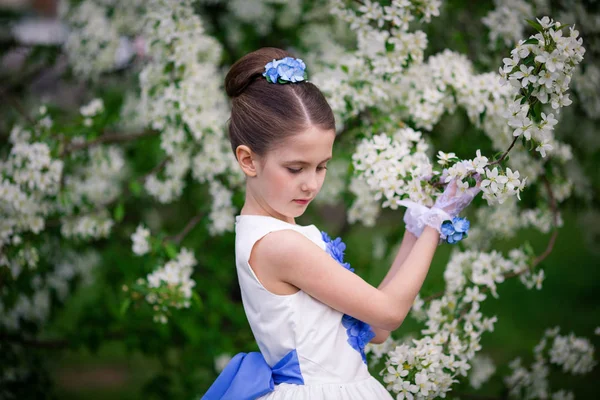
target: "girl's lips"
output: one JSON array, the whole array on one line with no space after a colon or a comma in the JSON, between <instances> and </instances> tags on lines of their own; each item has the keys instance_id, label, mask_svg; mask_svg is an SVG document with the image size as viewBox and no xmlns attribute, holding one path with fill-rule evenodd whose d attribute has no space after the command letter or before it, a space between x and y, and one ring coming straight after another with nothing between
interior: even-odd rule
<instances>
[{"instance_id":1,"label":"girl's lips","mask_svg":"<svg viewBox=\"0 0 600 400\"><path fill-rule=\"evenodd\" d=\"M300 204L306 204L311 200L303 200L295 199L294 202L296 202Z\"/></svg>"}]
</instances>

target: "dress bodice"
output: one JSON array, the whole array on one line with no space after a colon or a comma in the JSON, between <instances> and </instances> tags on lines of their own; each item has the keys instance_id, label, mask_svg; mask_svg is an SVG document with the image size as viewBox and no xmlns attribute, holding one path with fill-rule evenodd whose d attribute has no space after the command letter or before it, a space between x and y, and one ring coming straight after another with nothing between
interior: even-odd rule
<instances>
[{"instance_id":1,"label":"dress bodice","mask_svg":"<svg viewBox=\"0 0 600 400\"><path fill-rule=\"evenodd\" d=\"M244 308L251 328L260 350L269 366L273 366L292 350L296 350L305 385L356 382L370 377L367 366L363 361L361 354L349 344L346 329L342 323L343 314L300 290L291 295L278 295L267 290L257 277L249 263L250 254L255 243L270 232L281 230L293 230L302 234L315 244L314 251L325 251L326 245L319 230L315 225L303 226L288 223L272 217L253 215L236 216L236 266Z\"/></svg>"}]
</instances>

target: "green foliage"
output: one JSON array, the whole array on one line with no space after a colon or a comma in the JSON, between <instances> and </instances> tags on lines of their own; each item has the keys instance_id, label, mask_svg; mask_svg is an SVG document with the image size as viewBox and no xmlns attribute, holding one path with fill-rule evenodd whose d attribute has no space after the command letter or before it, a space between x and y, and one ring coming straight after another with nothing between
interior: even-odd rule
<instances>
[{"instance_id":1,"label":"green foliage","mask_svg":"<svg viewBox=\"0 0 600 400\"><path fill-rule=\"evenodd\" d=\"M0 365L22 365L33 372L18 385L0 386L0 399L7 391L19 398L113 398L188 399L203 393L216 376L214 360L219 354L256 351L257 347L243 310L235 268L234 233L212 237L202 222L178 244L166 241L166 234L151 238L151 256L136 257L132 254L130 236L140 221L153 219L145 213L153 203L143 189L143 181L138 179L162 161L163 154L157 139L149 138L123 146L132 167L132 178L125 183L129 193L112 206L113 217L119 226L111 240L100 240L93 245L103 256L91 286L80 287L64 304L53 294L51 319L48 326L41 331L34 326L25 326L22 334L39 338L40 343L59 343L55 348L19 346L20 337L0 342ZM582 232L574 222L578 210L574 207L563 216L566 222L551 258L543 264L549 279L541 292L526 291L516 280L500 288L501 301L485 304L486 313L497 313L500 320L495 334L485 336L482 344L499 362L504 364L519 355L529 356L544 327L560 325L581 335L592 333L600 308L597 293L599 259L583 246ZM385 275L395 253L393 248L403 237L402 213L386 211L375 228L347 225L334 217L351 203L347 196L333 212L311 208L300 222L310 221L335 236L340 234L348 245L347 259L359 275L375 286ZM167 325L152 322L153 309L142 299L131 297L137 279L155 270L157 260L166 262L175 258L181 246L193 249L198 261L193 277L196 282L190 309L174 310ZM464 25L461 21L477 21L492 7L491 2L448 1L442 16L423 28L430 38L429 55L448 48L475 55L487 46L485 34L476 22ZM210 32L224 45L223 64L224 69L244 54L262 46L303 48L299 39L305 22L286 28L275 25L269 34L262 34L251 24L241 23L239 43L233 45L226 36L227 10L223 4L203 4L197 8L206 19ZM121 79L103 78L85 88L90 98L102 96L106 111L102 117L93 119L93 125L82 131L77 109L64 109L50 105L48 113L56 117L57 129L68 139L82 135L89 141L118 124L126 86ZM491 149L489 141L469 120L462 109L445 116L427 138L434 148L452 148L460 158L472 155L478 147L484 152ZM161 216L156 224L161 231L175 236L199 210L208 188L190 180L180 203L156 207ZM348 158L359 140L383 129L390 122L385 113L402 111L370 109L365 112L374 123L370 132L364 114L348 122L347 135L336 138L334 157ZM74 389L61 380L71 370L93 371L107 365L120 372L119 366L131 366L124 385L113 390L109 385ZM422 298L437 292L444 287L443 270L452 248L440 247L421 293ZM28 56L30 65L41 62L51 65L61 52L58 48L35 45ZM528 255L539 254L548 238L527 230L511 241L531 240L525 247ZM597 368L594 374L569 386L584 398L595 395L595 382L600 378ZM370 244L378 234L389 244L383 261L375 259ZM409 320L393 335L398 337L422 328L416 321ZM599 159L597 151L583 161L588 171L596 170ZM502 384L498 375L480 393L497 393ZM523 192L522 204L535 204L536 191ZM79 243L60 243L56 250L80 249ZM540 121L541 105L537 102L531 109L532 117ZM54 155L62 151L64 144L57 140L52 147ZM487 70L487 62L474 58L476 68ZM0 270L0 288L7 279L7 270ZM41 263L35 273L42 273L51 266ZM240 194L232 200L239 207L244 202ZM66 207L71 200L59 195L59 202ZM457 391L469 391L467 383L461 383ZM534 30L542 29L536 21L528 21ZM514 243L509 241L499 246L509 250ZM323 16L325 23L333 23L332 17ZM7 120L13 121L17 116L9 114ZM524 103L530 93L522 93ZM523 146L535 146L523 140ZM16 92L25 99L26 93ZM475 186L471 177L468 185ZM550 178L553 171L547 166ZM597 176L593 187L600 182Z\"/></svg>"}]
</instances>

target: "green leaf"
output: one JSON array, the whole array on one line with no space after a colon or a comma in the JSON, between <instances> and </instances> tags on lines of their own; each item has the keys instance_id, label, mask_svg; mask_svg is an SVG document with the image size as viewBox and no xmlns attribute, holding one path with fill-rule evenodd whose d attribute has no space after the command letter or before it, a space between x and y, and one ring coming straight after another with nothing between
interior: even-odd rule
<instances>
[{"instance_id":1,"label":"green leaf","mask_svg":"<svg viewBox=\"0 0 600 400\"><path fill-rule=\"evenodd\" d=\"M115 221L120 222L123 220L125 213L125 207L123 201L119 202L114 211L114 214L113 214Z\"/></svg>"},{"instance_id":2,"label":"green leaf","mask_svg":"<svg viewBox=\"0 0 600 400\"><path fill-rule=\"evenodd\" d=\"M202 308L203 304L202 300L196 292L192 291L192 299L194 303L195 304L200 308Z\"/></svg>"},{"instance_id":3,"label":"green leaf","mask_svg":"<svg viewBox=\"0 0 600 400\"><path fill-rule=\"evenodd\" d=\"M539 44L539 43L538 39L534 38L531 38L527 40L523 43L526 44Z\"/></svg>"},{"instance_id":4,"label":"green leaf","mask_svg":"<svg viewBox=\"0 0 600 400\"><path fill-rule=\"evenodd\" d=\"M119 311L121 316L125 315L126 311L127 311L131 304L131 299L127 298L129 299L124 300L120 307L120 311Z\"/></svg>"},{"instance_id":5,"label":"green leaf","mask_svg":"<svg viewBox=\"0 0 600 400\"><path fill-rule=\"evenodd\" d=\"M138 197L141 193L142 189L142 185L136 180L134 180L129 183L129 188L132 194L136 197Z\"/></svg>"},{"instance_id":6,"label":"green leaf","mask_svg":"<svg viewBox=\"0 0 600 400\"><path fill-rule=\"evenodd\" d=\"M543 27L536 21L528 19L525 21L537 31L541 33L544 31Z\"/></svg>"},{"instance_id":7,"label":"green leaf","mask_svg":"<svg viewBox=\"0 0 600 400\"><path fill-rule=\"evenodd\" d=\"M165 244L165 250L169 258L174 259L177 257L177 250L176 246L172 243L171 244L170 242Z\"/></svg>"},{"instance_id":8,"label":"green leaf","mask_svg":"<svg viewBox=\"0 0 600 400\"><path fill-rule=\"evenodd\" d=\"M341 65L341 67L340 67L343 72L348 73L349 73L349 68L345 65Z\"/></svg>"}]
</instances>

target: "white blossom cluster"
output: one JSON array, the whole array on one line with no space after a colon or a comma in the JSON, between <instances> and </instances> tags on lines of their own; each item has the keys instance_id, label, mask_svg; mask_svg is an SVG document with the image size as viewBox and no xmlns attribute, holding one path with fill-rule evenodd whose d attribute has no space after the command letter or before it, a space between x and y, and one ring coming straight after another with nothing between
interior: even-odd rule
<instances>
[{"instance_id":1,"label":"white blossom cluster","mask_svg":"<svg viewBox=\"0 0 600 400\"><path fill-rule=\"evenodd\" d=\"M561 107L567 106L572 103L567 92L575 68L583 59L585 49L582 45L582 39L578 38L579 32L573 28L569 28L569 36L563 36L563 26L558 22L554 22L548 16L537 20L540 26L540 32L532 36L526 41L521 40L511 52L511 58L504 58L504 67L500 69L500 76L520 91L514 101L509 107L509 125L514 128L513 135L518 137L522 135L527 140L534 139L537 144L536 150L545 158L547 150L554 149L552 132L557 121L552 113L547 115L541 111L541 118L538 122L531 112L531 107L537 102L550 105L557 113Z\"/></svg>"},{"instance_id":2,"label":"white blossom cluster","mask_svg":"<svg viewBox=\"0 0 600 400\"><path fill-rule=\"evenodd\" d=\"M446 49L441 53L429 57L425 63L413 65L400 75L395 76L391 79L396 85L390 89L397 99L398 103L405 106L404 113L405 117L411 119L417 127L431 130L445 112L453 113L457 105L463 106L472 121L478 122L480 114L486 110L505 106L503 99L509 89L501 87L496 77L490 74L474 75L472 63L465 56Z\"/></svg>"},{"instance_id":3,"label":"white blossom cluster","mask_svg":"<svg viewBox=\"0 0 600 400\"><path fill-rule=\"evenodd\" d=\"M136 229L136 231L131 235L131 239L133 243L132 246L132 250L136 255L141 256L147 254L150 250L150 245L149 241L150 233L149 229L140 224Z\"/></svg>"},{"instance_id":4,"label":"white blossom cluster","mask_svg":"<svg viewBox=\"0 0 600 400\"><path fill-rule=\"evenodd\" d=\"M348 220L351 224L359 222L368 227L374 226L377 218L381 212L381 208L378 201L374 199L375 195L365 180L357 176L353 176L350 181L349 188L350 193L356 197L347 212L347 216Z\"/></svg>"},{"instance_id":5,"label":"white blossom cluster","mask_svg":"<svg viewBox=\"0 0 600 400\"><path fill-rule=\"evenodd\" d=\"M63 201L58 203L59 210L63 215L61 219L61 233L67 238L94 239L108 237L115 223L106 207L117 200L122 193L122 186L129 173L127 168L123 149L115 145L109 146L98 146L89 148L84 152L75 155L73 159L79 159L77 167L64 177L63 192Z\"/></svg>"},{"instance_id":6,"label":"white blossom cluster","mask_svg":"<svg viewBox=\"0 0 600 400\"><path fill-rule=\"evenodd\" d=\"M477 354L471 361L472 370L469 376L469 384L475 389L480 389L484 383L486 383L496 371L496 367L492 358L486 355Z\"/></svg>"},{"instance_id":7,"label":"white blossom cluster","mask_svg":"<svg viewBox=\"0 0 600 400\"><path fill-rule=\"evenodd\" d=\"M417 127L431 130L445 112L452 113L458 105L464 109L472 123L481 129L490 139L495 150L505 151L514 139L513 131L507 123L506 112L515 97L515 88L510 85L503 85L496 73L474 74L471 62L463 55L446 50L441 53L430 57L425 64L412 66L402 75L396 78L398 84L391 89L400 104L407 104L403 117L413 121ZM516 147L511 150L509 165L513 171L520 171L522 177L533 180L543 172L542 162L528 154L527 150ZM553 150L544 149L565 163L572 158L569 146L552 139Z\"/></svg>"},{"instance_id":8,"label":"white blossom cluster","mask_svg":"<svg viewBox=\"0 0 600 400\"><path fill-rule=\"evenodd\" d=\"M376 135L369 139L363 139L352 156L354 169L360 177L366 182L376 201L383 200L382 206L397 210L399 201L406 198L429 206L433 205L432 197L434 189L430 186L422 186L420 181L433 176L433 170L426 153L428 146L423 140L420 132L407 128L403 128L394 133L392 138L384 133Z\"/></svg>"},{"instance_id":9,"label":"white blossom cluster","mask_svg":"<svg viewBox=\"0 0 600 400\"><path fill-rule=\"evenodd\" d=\"M94 98L91 102L84 106L80 107L80 114L85 117L84 124L86 126L91 126L93 122L93 117L94 117L100 114L104 111L104 105L103 100L99 98Z\"/></svg>"},{"instance_id":10,"label":"white blossom cluster","mask_svg":"<svg viewBox=\"0 0 600 400\"><path fill-rule=\"evenodd\" d=\"M567 336L559 336L559 327L546 330L543 338L534 349L535 360L530 370L522 366L521 358L514 359L509 365L512 373L503 379L510 392L511 397L526 399L546 399L550 397L550 383L548 377L551 363L562 367L563 372L575 375L589 373L597 363L594 359L594 346L585 338L578 338L572 333ZM551 399L574 399L573 393L561 390L551 394ZM548 341L552 341L549 349Z\"/></svg>"},{"instance_id":11,"label":"white blossom cluster","mask_svg":"<svg viewBox=\"0 0 600 400\"><path fill-rule=\"evenodd\" d=\"M80 2L60 1L59 12L60 18L69 26L69 33L63 47L74 72L81 77L95 79L101 74L115 69L127 63L136 51L134 44L131 38L141 30L141 20L140 16L143 10L144 0L134 0L123 2L113 1L85 0Z\"/></svg>"},{"instance_id":12,"label":"white blossom cluster","mask_svg":"<svg viewBox=\"0 0 600 400\"><path fill-rule=\"evenodd\" d=\"M232 203L232 194L230 190L222 184L216 180L209 183L209 191L212 198L211 205L211 209L209 215L209 219L212 223L209 227L209 232L213 235L218 235L228 231L234 230L234 222L235 209Z\"/></svg>"},{"instance_id":13,"label":"white blossom cluster","mask_svg":"<svg viewBox=\"0 0 600 400\"><path fill-rule=\"evenodd\" d=\"M486 331L493 331L496 318L484 318L479 309L479 301L484 300L478 294L472 296L468 294L462 299L450 294L445 295L441 298L432 301L427 312L427 329L422 331L423 337L408 344L399 345L393 350L387 353L386 368L383 372L383 380L387 385L387 389L399 398L433 399L445 396L459 376L466 376L471 367L469 362L481 348L480 341L481 335ZM460 318L457 312L461 310L466 311Z\"/></svg>"},{"instance_id":14,"label":"white blossom cluster","mask_svg":"<svg viewBox=\"0 0 600 400\"><path fill-rule=\"evenodd\" d=\"M338 19L349 25L356 35L358 49L337 55L331 62L332 67L311 76L311 80L321 88L328 96L328 100L336 116L336 120L343 121L350 117L355 116L368 107L376 105L384 108L390 97L387 92L390 78L401 73L410 63L422 63L424 50L427 45L427 38L423 31L408 32L409 22L418 19L428 23L431 17L439 14L440 0L427 0L415 2L403 1L395 1L387 6L382 6L379 2L367 0L353 10L345 0L332 0L330 4L330 12Z\"/></svg>"},{"instance_id":15,"label":"white blossom cluster","mask_svg":"<svg viewBox=\"0 0 600 400\"><path fill-rule=\"evenodd\" d=\"M479 288L488 289L494 297L498 297L496 284L503 282L505 273L521 271L528 267L528 256L521 250L513 249L507 258L495 251L489 253L470 251L453 253L444 274L446 285L446 292L441 298L432 300L425 309L423 300L417 297L411 311L420 320L425 320L426 329L421 330L423 337L399 345L393 339L378 347L368 349L378 361L386 351L386 368L382 373L387 389L401 398L431 399L445 396L459 376L467 376L467 372L476 365L480 366L477 371L473 371L470 379L474 387L479 387L494 373L495 367L489 360L475 359L476 353L481 349L480 340L482 333L486 331L493 332L497 317L484 317L480 310L480 304L488 297ZM579 342L578 346L583 350L579 353L589 354L589 348ZM562 350L568 346L561 342L555 346ZM585 365L585 361L579 363L571 361L569 365ZM556 362L563 362L562 356L555 356ZM577 357L578 361L587 357Z\"/></svg>"},{"instance_id":16,"label":"white blossom cluster","mask_svg":"<svg viewBox=\"0 0 600 400\"><path fill-rule=\"evenodd\" d=\"M551 12L548 0L537 0L530 3L520 0L494 0L495 8L481 20L489 29L489 46L494 49L498 39L502 40L507 47L515 45L523 36L524 28L528 27L526 19L536 15L547 15ZM581 70L577 71L573 76L573 88L580 100L580 104L590 119L596 119L600 112L600 70L594 63L589 63ZM570 2L568 3L562 2L558 15L560 20L574 23L582 33L583 36L592 36L600 32L600 14L593 12L582 4ZM593 45L589 50L594 51Z\"/></svg>"},{"instance_id":17,"label":"white blossom cluster","mask_svg":"<svg viewBox=\"0 0 600 400\"><path fill-rule=\"evenodd\" d=\"M489 29L489 46L493 49L497 47L497 41L501 40L507 48L516 43L524 36L526 24L525 19L537 15L534 5L522 0L494 0L494 4L496 8L489 12L482 20L483 24Z\"/></svg>"},{"instance_id":18,"label":"white blossom cluster","mask_svg":"<svg viewBox=\"0 0 600 400\"><path fill-rule=\"evenodd\" d=\"M495 238L505 239L509 239L515 236L519 229L528 228L534 228L543 233L549 233L554 223L554 217L552 212L549 208L526 209L522 210L518 207L516 199L514 197L503 203L487 208L480 208L475 211L476 219L477 223L469 229L469 240L464 243L469 248L485 249L489 248ZM562 217L558 213L558 228L563 225Z\"/></svg>"},{"instance_id":19,"label":"white blossom cluster","mask_svg":"<svg viewBox=\"0 0 600 400\"><path fill-rule=\"evenodd\" d=\"M23 320L39 326L43 325L49 317L51 308L51 291L57 294L59 301L65 301L69 293L71 282L75 279L79 279L83 285L89 284L91 280L91 273L100 262L99 254L90 250L80 254L70 250L63 250L57 251L60 247L59 243L55 243L51 246L47 242L41 249L42 254L50 254L54 249L54 255L50 258L55 265L54 269L42 274L35 271L31 280L31 295L24 291L20 291L15 302L9 306L3 303L0 296L0 326L12 331L20 331Z\"/></svg>"},{"instance_id":20,"label":"white blossom cluster","mask_svg":"<svg viewBox=\"0 0 600 400\"><path fill-rule=\"evenodd\" d=\"M230 184L235 185L242 181L223 128L229 111L220 83L222 78L217 66L220 60L222 48L216 40L206 34L199 16L195 14L190 1L185 1L174 3L162 0L154 0L146 4L149 10L145 23L145 38L150 45L149 52L154 56L140 74L141 98L139 111L153 129L161 130L161 147L169 157L162 179L156 174L149 175L145 183L146 190L161 202L168 203L180 197L185 186L185 176L192 168L194 178L202 183L213 181L218 175L231 176ZM219 213L233 212L222 197L225 192L212 190L212 193L221 195L219 199L213 198L213 204L222 204L225 208ZM222 225L211 227L211 233L223 232ZM217 224L222 218L210 219ZM232 225L226 230L234 229Z\"/></svg>"},{"instance_id":21,"label":"white blossom cluster","mask_svg":"<svg viewBox=\"0 0 600 400\"><path fill-rule=\"evenodd\" d=\"M470 251L453 253L444 273L448 291L461 291L469 281L479 285L487 286L490 290L494 297L498 297L496 284L504 281L504 274L512 272L519 273L519 280L529 289L535 288L540 291L545 275L544 270L539 268L536 272L529 268L530 258L527 252L523 249L514 248L508 254L508 258L502 257L496 250L489 253L478 251ZM484 235L485 231L479 231L475 235L480 234Z\"/></svg>"},{"instance_id":22,"label":"white blossom cluster","mask_svg":"<svg viewBox=\"0 0 600 400\"><path fill-rule=\"evenodd\" d=\"M358 41L358 54L366 56L374 62L373 74L396 73L402 69L409 61L419 63L423 58L423 52L427 45L426 34L422 31L408 32L410 22L417 18L425 22L430 22L432 16L439 16L440 0L430 0L414 2L408 1L395 1L386 6L382 6L378 1L366 0L354 10L346 5L344 0L333 0L331 6L331 13L350 25L350 29L356 32Z\"/></svg>"},{"instance_id":23,"label":"white blossom cluster","mask_svg":"<svg viewBox=\"0 0 600 400\"><path fill-rule=\"evenodd\" d=\"M586 113L589 118L594 119L598 119L600 115L600 67L591 63L583 70L578 70L573 76L573 87L580 101L579 103Z\"/></svg>"},{"instance_id":24,"label":"white blossom cluster","mask_svg":"<svg viewBox=\"0 0 600 400\"><path fill-rule=\"evenodd\" d=\"M498 251L484 252L475 251L453 252L444 273L444 277L446 284L446 291L449 293L454 293L458 294L466 291L467 296L483 296L485 299L485 295L479 295L479 286L488 288L492 295L497 298L497 284L504 282L504 273L519 272L528 268L528 258L522 249L514 249L509 252L508 258L503 257ZM471 284L478 285L471 288Z\"/></svg>"},{"instance_id":25,"label":"white blossom cluster","mask_svg":"<svg viewBox=\"0 0 600 400\"><path fill-rule=\"evenodd\" d=\"M0 266L10 265L6 253L6 248L11 245L18 246L22 241L21 235L30 232L38 235L45 227L45 219L54 209L53 201L59 192L60 188L60 182L63 170L63 161L52 158L47 144L40 142L29 143L24 141L31 137L31 133L16 126L11 133L10 139L13 145L6 159L0 161Z\"/></svg>"},{"instance_id":26,"label":"white blossom cluster","mask_svg":"<svg viewBox=\"0 0 600 400\"><path fill-rule=\"evenodd\" d=\"M154 321L162 323L166 323L170 308L189 308L191 304L192 290L196 282L190 278L193 271L193 267L197 264L194 253L183 247L176 258L168 262L153 272L147 275L146 279L140 279L137 283L143 287L147 288L148 292L145 297L146 301L153 306L155 312L154 317Z\"/></svg>"},{"instance_id":27,"label":"white blossom cluster","mask_svg":"<svg viewBox=\"0 0 600 400\"><path fill-rule=\"evenodd\" d=\"M297 25L303 16L303 0L231 0L226 3L232 19L237 20L236 26L240 23L251 24L259 34L266 35L270 33L274 24L280 28L287 28Z\"/></svg>"},{"instance_id":28,"label":"white blossom cluster","mask_svg":"<svg viewBox=\"0 0 600 400\"><path fill-rule=\"evenodd\" d=\"M115 201L122 193L122 184L129 175L129 170L126 163L124 150L116 145L91 147L81 152L74 154L74 158L79 160L77 167L64 177L64 195L68 198L68 202L60 206L62 211L68 214L73 213L74 207L84 210L100 208Z\"/></svg>"},{"instance_id":29,"label":"white blossom cluster","mask_svg":"<svg viewBox=\"0 0 600 400\"><path fill-rule=\"evenodd\" d=\"M109 213L105 208L97 212L79 216L63 217L61 219L61 234L67 238L76 238L84 240L107 238L111 232L114 222Z\"/></svg>"},{"instance_id":30,"label":"white blossom cluster","mask_svg":"<svg viewBox=\"0 0 600 400\"><path fill-rule=\"evenodd\" d=\"M509 145L514 134L523 134L526 138L531 139L531 131L535 132L534 137L539 143L537 149L543 156L552 149L563 163L572 157L569 147L558 142L551 135L552 130L557 121L552 114L540 113L541 121L535 130L528 126L514 129L519 111L528 115L529 107L527 102L523 106L513 98L519 98L516 85L501 85L493 74L473 75L471 65L465 57L446 51L441 54L430 58L427 64L413 66L397 78L401 89L397 91L400 101L408 104L407 111L412 120L420 126L431 129L445 111L451 112L459 105L465 108L470 118L476 125L481 126L480 116L485 113L482 127L491 139L495 148L505 150ZM478 151L476 159L459 161L447 169L446 182L453 178L459 178L461 187L468 188L467 183L462 179L476 172L482 175L482 184L483 196L490 205L502 203L515 194L517 198L525 185L529 175L522 176L518 170L509 168L504 170L499 166L488 168L488 159ZM562 38L560 32L556 33L551 27L555 25L548 19L542 19L539 24L545 24L544 33L537 36L550 35L557 50L563 48L565 54L572 54L573 61L562 60L561 70L564 74L560 77L555 65L549 66L557 75L553 77L550 87L555 89L559 82L562 86L556 93L547 91L553 99L562 97L568 86L573 67L579 62L584 51L573 30L573 36L568 39ZM511 164L527 167L527 172L535 173L530 179L536 178L543 170L540 163L524 155L526 152L513 151L516 156ZM524 81L517 71L512 81L519 82L520 87L528 87L529 80ZM528 56L517 48L513 52L517 58ZM521 43L520 46L529 48L534 45ZM532 85L530 93L537 94L536 89ZM387 185L393 189L385 179L383 189ZM375 193L378 188L370 186ZM508 72L501 69L506 77ZM507 126L507 107L509 122ZM539 38L534 38L539 44Z\"/></svg>"}]
</instances>

